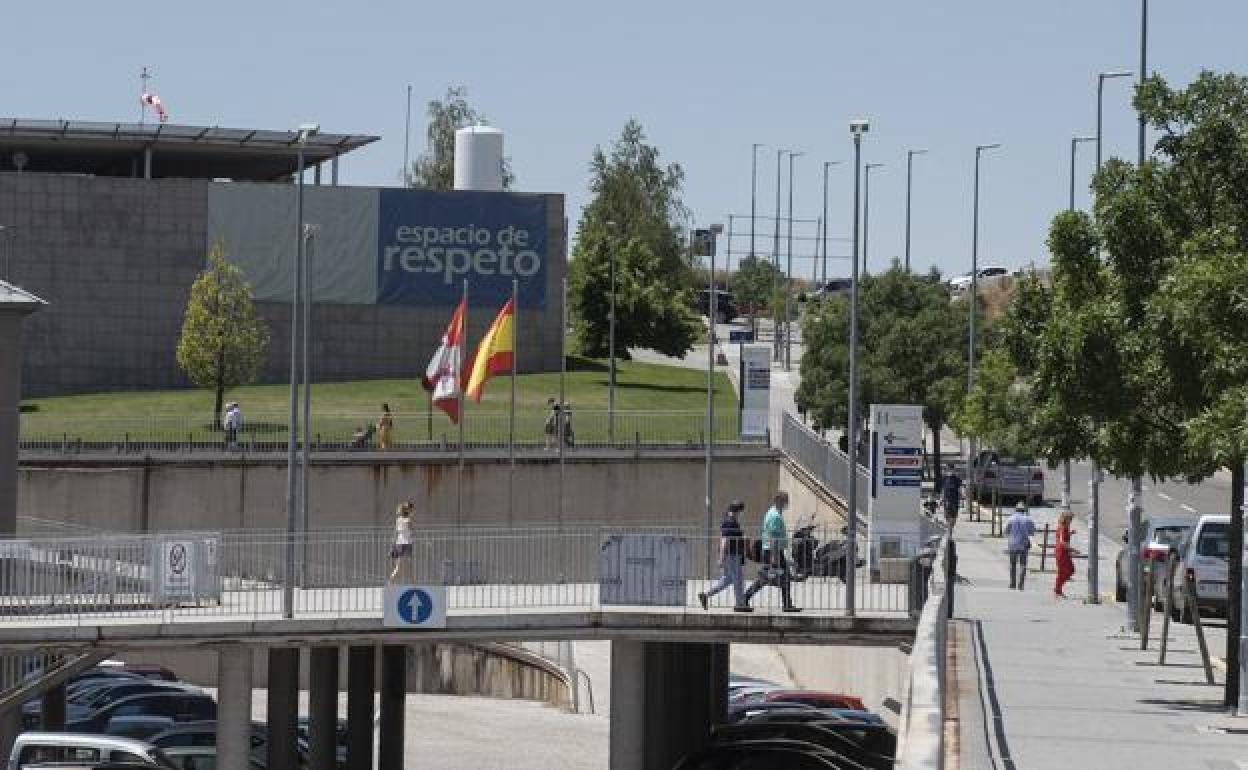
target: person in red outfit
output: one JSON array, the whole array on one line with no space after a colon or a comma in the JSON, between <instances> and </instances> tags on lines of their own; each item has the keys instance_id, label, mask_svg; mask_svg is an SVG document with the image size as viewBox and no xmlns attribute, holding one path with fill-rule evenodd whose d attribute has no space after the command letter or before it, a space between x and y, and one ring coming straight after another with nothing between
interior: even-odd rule
<instances>
[{"instance_id":1,"label":"person in red outfit","mask_svg":"<svg viewBox=\"0 0 1248 770\"><path fill-rule=\"evenodd\" d=\"M1074 514L1070 511L1064 511L1059 515L1056 534L1056 543L1055 554L1057 571L1054 591L1055 597L1064 598L1063 588L1065 584L1074 574L1073 551L1070 541L1073 534L1071 526Z\"/></svg>"}]
</instances>

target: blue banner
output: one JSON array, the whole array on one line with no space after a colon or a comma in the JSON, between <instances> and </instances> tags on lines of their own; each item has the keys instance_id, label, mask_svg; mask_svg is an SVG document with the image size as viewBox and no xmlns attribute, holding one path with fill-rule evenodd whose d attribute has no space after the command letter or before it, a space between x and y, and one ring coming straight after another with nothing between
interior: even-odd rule
<instances>
[{"instance_id":1,"label":"blue banner","mask_svg":"<svg viewBox=\"0 0 1248 770\"><path fill-rule=\"evenodd\" d=\"M513 278L519 281L520 307L544 307L548 255L546 199L542 196L498 192L383 189L379 194L377 303L426 306L453 306L460 298L464 279L469 281L469 303L476 306L500 307L511 295Z\"/></svg>"}]
</instances>

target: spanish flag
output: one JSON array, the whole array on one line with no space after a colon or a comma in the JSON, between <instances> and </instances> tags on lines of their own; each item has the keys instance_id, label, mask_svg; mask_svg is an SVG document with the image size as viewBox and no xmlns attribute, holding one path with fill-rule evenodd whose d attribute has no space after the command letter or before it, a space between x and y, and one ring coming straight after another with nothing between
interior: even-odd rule
<instances>
[{"instance_id":1,"label":"spanish flag","mask_svg":"<svg viewBox=\"0 0 1248 770\"><path fill-rule=\"evenodd\" d=\"M484 387L489 378L497 374L510 373L513 367L514 339L514 297L504 305L480 342L467 369L468 374L465 396L472 398L474 402L480 402Z\"/></svg>"}]
</instances>

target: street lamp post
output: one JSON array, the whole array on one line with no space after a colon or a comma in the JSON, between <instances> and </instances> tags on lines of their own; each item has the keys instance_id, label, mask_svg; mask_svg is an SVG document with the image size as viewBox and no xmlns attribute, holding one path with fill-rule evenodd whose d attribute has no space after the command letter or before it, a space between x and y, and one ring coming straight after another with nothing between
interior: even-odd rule
<instances>
[{"instance_id":1,"label":"street lamp post","mask_svg":"<svg viewBox=\"0 0 1248 770\"><path fill-rule=\"evenodd\" d=\"M608 444L613 447L614 442L615 391L616 379L615 335L616 323L616 263L614 237L615 229L615 222L609 220L605 223L607 228L607 244L609 260L609 349L608 410Z\"/></svg>"},{"instance_id":2,"label":"street lamp post","mask_svg":"<svg viewBox=\"0 0 1248 770\"><path fill-rule=\"evenodd\" d=\"M287 526L286 560L283 590L283 617L293 617L293 589L295 573L295 534L297 530L297 449L299 441L299 369L300 317L304 264L304 209L303 198L304 150L308 138L317 134L319 130L318 124L304 124L299 127L297 135L296 250L293 273L292 300L290 310L291 340L289 383L288 445L287 450L287 494L286 498Z\"/></svg>"},{"instance_id":3,"label":"street lamp post","mask_svg":"<svg viewBox=\"0 0 1248 770\"><path fill-rule=\"evenodd\" d=\"M750 241L750 257L756 257L756 243L755 239L756 225L757 174L757 154L758 150L766 145L759 143L753 143L752 148L751 179L751 218Z\"/></svg>"},{"instance_id":4,"label":"street lamp post","mask_svg":"<svg viewBox=\"0 0 1248 770\"><path fill-rule=\"evenodd\" d=\"M709 284L710 294L708 299L709 331L707 370L707 397L705 439L705 498L706 542L710 543L713 531L713 502L712 498L713 482L714 407L714 371L717 309L717 292L715 282L717 239L723 229L723 224L710 224L709 231L710 240L708 250L709 264ZM707 576L711 575L711 548L707 548Z\"/></svg>"},{"instance_id":5,"label":"street lamp post","mask_svg":"<svg viewBox=\"0 0 1248 770\"><path fill-rule=\"evenodd\" d=\"M975 360L977 301L978 256L979 193L980 161L982 153L986 150L1000 148L1000 143L976 145L975 153L973 204L973 221L970 300L969 319L968 380L968 395L973 388L975 376Z\"/></svg>"},{"instance_id":6,"label":"street lamp post","mask_svg":"<svg viewBox=\"0 0 1248 770\"><path fill-rule=\"evenodd\" d=\"M838 165L841 161L824 161L822 165L823 174L822 179L822 202L823 206L822 227L822 254L820 276L820 281L825 286L827 282L827 267L828 213L828 171L831 166Z\"/></svg>"},{"instance_id":7,"label":"street lamp post","mask_svg":"<svg viewBox=\"0 0 1248 770\"><path fill-rule=\"evenodd\" d=\"M1096 141L1096 136L1076 136L1071 138L1070 154L1069 202L1068 209L1073 212L1075 208L1076 157L1078 144ZM1062 466L1062 488L1060 504L1063 509L1069 508L1071 504L1071 460L1065 459Z\"/></svg>"},{"instance_id":8,"label":"street lamp post","mask_svg":"<svg viewBox=\"0 0 1248 770\"><path fill-rule=\"evenodd\" d=\"M0 225L0 236L3 236L6 247L4 253L4 274L3 279L7 282L13 283L11 272L11 259L14 248L14 243L16 239L16 228L11 225Z\"/></svg>"},{"instance_id":9,"label":"street lamp post","mask_svg":"<svg viewBox=\"0 0 1248 770\"><path fill-rule=\"evenodd\" d=\"M847 441L849 453L846 550L846 567L844 575L847 617L854 617L856 613L857 515L858 446L857 361L859 276L858 264L859 222L859 182L861 175L861 137L870 130L868 120L857 119L850 122L850 131L853 138L854 149L853 242L852 248L850 325Z\"/></svg>"},{"instance_id":10,"label":"street lamp post","mask_svg":"<svg viewBox=\"0 0 1248 770\"><path fill-rule=\"evenodd\" d=\"M907 150L907 174L906 197L905 230L905 247L904 266L906 271L910 272L911 252L911 222L912 178L912 163L914 155L927 153L926 149Z\"/></svg>"},{"instance_id":11,"label":"street lamp post","mask_svg":"<svg viewBox=\"0 0 1248 770\"><path fill-rule=\"evenodd\" d=\"M862 273L867 274L868 257L869 231L870 173L872 169L882 167L884 163L867 163L864 167L864 186L862 244Z\"/></svg>"},{"instance_id":12,"label":"street lamp post","mask_svg":"<svg viewBox=\"0 0 1248 770\"><path fill-rule=\"evenodd\" d=\"M779 267L780 232L781 212L781 198L782 168L781 163L782 155L788 151L784 149L777 149L776 158L776 196L774 236L772 259L773 265L772 278L771 295L768 299L769 304L773 303L776 290L775 275ZM773 306L773 361L779 361L781 357L779 322L778 314Z\"/></svg>"},{"instance_id":13,"label":"street lamp post","mask_svg":"<svg viewBox=\"0 0 1248 770\"><path fill-rule=\"evenodd\" d=\"M792 263L793 255L793 189L794 185L793 172L793 162L796 157L804 156L805 152L789 152L789 161L788 220L787 229L787 266L785 279L784 326L785 345L784 350L784 368L786 372L791 370L791 343L792 339L791 328L791 305L793 267Z\"/></svg>"},{"instance_id":14,"label":"street lamp post","mask_svg":"<svg viewBox=\"0 0 1248 770\"><path fill-rule=\"evenodd\" d=\"M1091 484L1089 523L1088 576L1088 602L1093 604L1100 603L1099 586L1099 486L1101 482L1101 469L1094 460ZM1133 73L1126 71L1098 73L1097 81L1096 131L1095 136L1095 168L1098 173L1102 164L1103 124L1103 98L1104 84L1107 79L1130 77ZM1128 557L1129 561L1127 619L1127 628L1131 631L1136 630L1135 612L1136 566L1138 553L1131 553L1136 547L1137 534L1134 527L1128 526ZM1128 500L1128 511L1132 504Z\"/></svg>"}]
</instances>

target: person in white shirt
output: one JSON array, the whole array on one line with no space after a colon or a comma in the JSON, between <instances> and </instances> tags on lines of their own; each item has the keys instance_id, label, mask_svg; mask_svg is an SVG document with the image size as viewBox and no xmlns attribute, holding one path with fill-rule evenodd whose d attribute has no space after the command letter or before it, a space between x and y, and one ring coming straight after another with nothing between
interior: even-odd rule
<instances>
[{"instance_id":1,"label":"person in white shirt","mask_svg":"<svg viewBox=\"0 0 1248 770\"><path fill-rule=\"evenodd\" d=\"M395 539L390 553L393 563L393 567L389 579L391 583L397 582L408 583L412 582L412 567L411 562L413 537L412 532L412 513L415 505L409 500L402 503L396 508L395 523Z\"/></svg>"}]
</instances>

